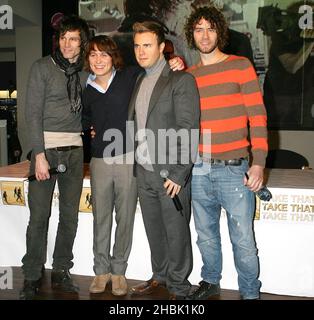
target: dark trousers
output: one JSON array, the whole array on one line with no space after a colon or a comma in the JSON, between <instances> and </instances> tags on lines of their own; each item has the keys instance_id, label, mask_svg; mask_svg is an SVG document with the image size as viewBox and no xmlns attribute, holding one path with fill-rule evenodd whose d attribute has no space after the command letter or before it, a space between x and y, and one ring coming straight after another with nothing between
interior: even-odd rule
<instances>
[{"instance_id":1,"label":"dark trousers","mask_svg":"<svg viewBox=\"0 0 314 320\"><path fill-rule=\"evenodd\" d=\"M28 201L30 210L30 218L26 235L26 253L22 260L24 276L26 280L36 280L40 278L41 274L41 268L46 263L47 245L47 235L51 210L51 205L53 193L56 181L58 181L59 195L59 220L53 256L53 268L60 269L69 269L73 267L73 255L72 251L77 229L78 221L79 202L82 190L83 176L83 147L67 151L46 150L46 157L51 168L56 167L60 164L64 164L67 169L65 173L54 175L48 180L39 182L35 180L29 183ZM30 173L33 174L35 166L34 156L32 156Z\"/></svg>"},{"instance_id":2,"label":"dark trousers","mask_svg":"<svg viewBox=\"0 0 314 320\"><path fill-rule=\"evenodd\" d=\"M166 283L169 292L179 295L187 295L190 289L190 285L188 278L192 270L193 260L189 225L191 213L190 192L190 184L180 190L179 197L183 207L183 216L176 209L171 198L166 194L166 190L163 186L163 179L155 173L146 170L137 164L137 177L139 198L146 232L151 252L151 258L153 278L161 282Z\"/></svg>"}]
</instances>

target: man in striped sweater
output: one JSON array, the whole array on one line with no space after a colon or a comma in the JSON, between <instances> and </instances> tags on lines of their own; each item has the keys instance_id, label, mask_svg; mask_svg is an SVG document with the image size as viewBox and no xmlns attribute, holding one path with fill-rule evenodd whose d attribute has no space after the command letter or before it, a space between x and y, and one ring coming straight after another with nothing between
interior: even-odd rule
<instances>
[{"instance_id":1,"label":"man in striped sweater","mask_svg":"<svg viewBox=\"0 0 314 320\"><path fill-rule=\"evenodd\" d=\"M201 60L198 64L192 67L188 71L195 76L201 99L201 134L199 148L199 157L193 168L192 187L192 201L196 230L198 234L197 242L203 259L200 287L188 297L193 300L204 300L213 295L219 294L222 268L222 258L219 222L222 207L226 210L230 237L233 248L235 265L238 275L238 282L240 293L243 299L258 299L261 283L258 279L259 271L259 264L253 232L253 220L255 204L255 198L254 193L261 188L263 180L263 172L267 150L266 114L256 74L249 60L243 57L224 54L222 50L226 42L227 26L222 13L214 7L201 7L191 14L185 26L186 36L190 46L199 51ZM249 167L249 152L252 156Z\"/></svg>"}]
</instances>

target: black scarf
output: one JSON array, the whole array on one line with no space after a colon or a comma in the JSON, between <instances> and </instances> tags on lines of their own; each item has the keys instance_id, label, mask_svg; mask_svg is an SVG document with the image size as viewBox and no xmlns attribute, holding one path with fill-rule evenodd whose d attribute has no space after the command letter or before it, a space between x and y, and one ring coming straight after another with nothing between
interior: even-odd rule
<instances>
[{"instance_id":1,"label":"black scarf","mask_svg":"<svg viewBox=\"0 0 314 320\"><path fill-rule=\"evenodd\" d=\"M81 98L82 94L82 90L80 82L80 78L78 72L82 70L83 64L83 58L81 53L75 63L70 63L67 58L66 60L63 56L59 48L57 48L52 56L54 61L60 68L60 69L64 71L67 78L68 79L67 84L67 89L68 95L71 105L71 113L78 113L82 107Z\"/></svg>"}]
</instances>

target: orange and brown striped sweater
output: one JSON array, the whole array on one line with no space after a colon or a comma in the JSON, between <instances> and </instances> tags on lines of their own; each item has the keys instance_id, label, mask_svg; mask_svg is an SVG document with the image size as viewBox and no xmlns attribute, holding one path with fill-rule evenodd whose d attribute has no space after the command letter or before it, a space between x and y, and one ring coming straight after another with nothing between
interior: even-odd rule
<instances>
[{"instance_id":1,"label":"orange and brown striped sweater","mask_svg":"<svg viewBox=\"0 0 314 320\"><path fill-rule=\"evenodd\" d=\"M254 69L247 58L231 55L227 59L219 63L204 66L200 64L191 67L187 70L195 77L201 98L201 134L199 148L200 155L204 157L224 160L231 159L235 159L248 156L250 149L253 157L252 164L256 165L265 166L265 162L268 147L267 142L267 121L265 108L257 77Z\"/></svg>"}]
</instances>

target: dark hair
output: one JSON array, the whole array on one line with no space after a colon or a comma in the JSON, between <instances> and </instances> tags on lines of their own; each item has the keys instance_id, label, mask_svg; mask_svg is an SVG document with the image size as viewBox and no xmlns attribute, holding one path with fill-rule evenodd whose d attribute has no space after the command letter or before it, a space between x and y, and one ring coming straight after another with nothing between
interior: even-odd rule
<instances>
[{"instance_id":1,"label":"dark hair","mask_svg":"<svg viewBox=\"0 0 314 320\"><path fill-rule=\"evenodd\" d=\"M165 42L165 46L163 52L164 56L167 61L171 59L174 55L174 46L172 41L168 39L166 39Z\"/></svg>"},{"instance_id":2,"label":"dark hair","mask_svg":"<svg viewBox=\"0 0 314 320\"><path fill-rule=\"evenodd\" d=\"M93 72L90 68L89 61L89 56L92 50L98 49L99 51L103 51L107 53L112 58L112 62L115 69L119 70L119 69L123 68L124 64L121 54L118 48L116 43L109 37L105 35L99 35L94 37L90 40L88 45L86 49L85 58L85 67L84 69L89 72Z\"/></svg>"},{"instance_id":3,"label":"dark hair","mask_svg":"<svg viewBox=\"0 0 314 320\"><path fill-rule=\"evenodd\" d=\"M154 21L146 21L142 22L138 22L134 23L133 28L133 37L138 33L142 33L149 32L154 33L157 37L158 45L159 45L164 42L165 42L165 35L164 30L162 25Z\"/></svg>"},{"instance_id":4,"label":"dark hair","mask_svg":"<svg viewBox=\"0 0 314 320\"><path fill-rule=\"evenodd\" d=\"M228 27L225 19L223 13L214 6L208 7L202 7L198 8L191 14L186 23L184 28L187 41L190 48L197 49L195 45L194 38L193 34L195 26L199 23L202 18L209 22L211 24L212 28L216 30L217 34L218 47L221 51L225 46L228 39Z\"/></svg>"},{"instance_id":5,"label":"dark hair","mask_svg":"<svg viewBox=\"0 0 314 320\"><path fill-rule=\"evenodd\" d=\"M90 34L89 33L89 28L87 22L84 20L75 15L71 15L69 16L64 16L61 21L56 35L57 41L58 44L59 42L59 38L67 32L70 31L78 31L80 32L81 44L81 48L83 52L88 42Z\"/></svg>"}]
</instances>

